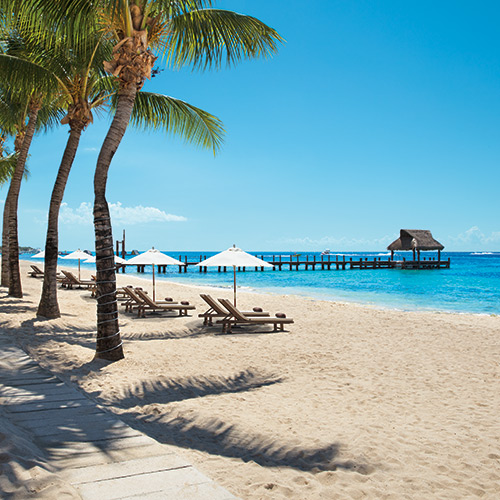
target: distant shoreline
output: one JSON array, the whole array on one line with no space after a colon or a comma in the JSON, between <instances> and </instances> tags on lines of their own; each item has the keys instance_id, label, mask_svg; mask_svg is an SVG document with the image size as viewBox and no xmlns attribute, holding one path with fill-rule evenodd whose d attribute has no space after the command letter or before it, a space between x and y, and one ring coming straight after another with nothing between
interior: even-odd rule
<instances>
[{"instance_id":1,"label":"distant shoreline","mask_svg":"<svg viewBox=\"0 0 500 500\"><path fill-rule=\"evenodd\" d=\"M356 297L354 291L352 299L330 296L317 291L313 288L306 290L291 286L281 288L279 283L274 284L270 281L261 286L254 283L247 283L241 279L236 283L239 291L263 295L278 296L282 295L315 302L325 302L365 308L372 310L400 312L469 315L482 317L487 316L496 316L500 314L495 312L440 309L436 307L411 307L400 304L396 300L383 302L373 302ZM226 292L232 289L233 285L229 273L219 273L215 271L207 274L195 272L187 275L188 280L184 281L181 277L187 276L176 272L164 274L156 274L157 283L169 283L173 285L188 288L200 288L206 290ZM151 270L144 273L138 273L134 271L123 274L118 274L126 280L127 275L134 279L141 280L146 287L151 283ZM69 269L77 269L73 262L66 264L61 262L59 266L63 265ZM281 271L281 276L286 274L293 279L297 272ZM82 264L82 269L93 269L93 265ZM239 274L247 277L255 272L253 271ZM325 271L325 273L339 273L343 271ZM381 271L369 271L363 271L363 273L376 273ZM266 271L268 277L273 276L272 271ZM359 271L344 271L350 273L356 273ZM22 259L26 262L34 262L29 260ZM404 271L411 273L420 271ZM222 281L216 282L222 276ZM429 271L432 273L441 271ZM299 274L304 273L299 270ZM331 293L335 293L334 289Z\"/></svg>"}]
</instances>

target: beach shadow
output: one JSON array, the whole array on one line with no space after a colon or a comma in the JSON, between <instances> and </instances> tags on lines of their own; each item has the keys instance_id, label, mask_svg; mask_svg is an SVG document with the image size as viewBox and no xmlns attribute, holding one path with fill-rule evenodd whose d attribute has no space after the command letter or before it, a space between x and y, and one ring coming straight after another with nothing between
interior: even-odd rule
<instances>
[{"instance_id":1,"label":"beach shadow","mask_svg":"<svg viewBox=\"0 0 500 500\"><path fill-rule=\"evenodd\" d=\"M166 331L164 332L122 332L122 338L127 340L136 341L159 340L177 340L202 336L202 334L194 333L187 331L182 331L176 332Z\"/></svg>"},{"instance_id":2,"label":"beach shadow","mask_svg":"<svg viewBox=\"0 0 500 500\"><path fill-rule=\"evenodd\" d=\"M33 311L35 310L32 306L20 303L0 303L0 314L22 314Z\"/></svg>"},{"instance_id":3,"label":"beach shadow","mask_svg":"<svg viewBox=\"0 0 500 500\"><path fill-rule=\"evenodd\" d=\"M139 382L125 389L117 399L100 403L107 405L117 406L121 408L129 408L151 404L166 404L194 398L232 393L245 392L280 383L285 379L272 374L264 374L250 369L241 372L233 377L225 377L221 376L213 377L187 377L175 380L166 378ZM99 393L90 393L93 397L98 397Z\"/></svg>"},{"instance_id":4,"label":"beach shadow","mask_svg":"<svg viewBox=\"0 0 500 500\"><path fill-rule=\"evenodd\" d=\"M261 335L280 334L285 334L290 332L288 331L274 331L274 329L269 330L268 326L257 325L243 326L238 325L233 327L231 332L222 332L222 325L218 324L213 324L212 326L204 325L202 321L194 321L185 325L191 333L191 336L204 336L209 335L218 336L222 335L227 336L246 336L248 337Z\"/></svg>"},{"instance_id":5,"label":"beach shadow","mask_svg":"<svg viewBox=\"0 0 500 500\"><path fill-rule=\"evenodd\" d=\"M53 341L67 343L71 345L77 345L88 348L95 347L96 339L96 332L94 328L86 328L74 325L62 326L53 323L45 327L45 321L38 318L34 318L23 321L18 327L13 327L7 322L0 322L0 330L4 329L12 332L18 329L25 338L28 334L22 333L26 330L33 330L29 337L38 345L42 345L45 343Z\"/></svg>"},{"instance_id":6,"label":"beach shadow","mask_svg":"<svg viewBox=\"0 0 500 500\"><path fill-rule=\"evenodd\" d=\"M120 396L113 400L101 401L98 393L91 394L103 405L129 410L119 415L129 424L165 444L207 452L215 456L221 455L226 457L240 459L246 462L252 461L264 467L287 467L309 472L333 471L339 469L365 474L371 473L375 468L367 463L339 459L341 445L336 443L315 447L301 446L276 437L249 432L248 428L243 429L216 418L204 420L182 416L170 417L157 405L166 404L196 398L257 390L264 387L283 382L284 379L276 375L260 373L254 370L246 370L232 377L190 377L177 380L160 379L138 383L125 390ZM150 406L148 413L144 413L145 407Z\"/></svg>"},{"instance_id":7,"label":"beach shadow","mask_svg":"<svg viewBox=\"0 0 500 500\"><path fill-rule=\"evenodd\" d=\"M3 399L0 419L6 418L11 426L20 430L14 431L14 435L27 435L44 455L39 459L43 462L49 462L53 459L66 459L65 448L74 443L83 445L92 442L92 446L107 455L113 451L113 440L121 438L126 430L116 417L101 409L69 384L62 386L60 380L55 381L51 373L42 369L37 363L31 362L19 367L12 367L12 365L0 364L0 381L5 392ZM11 498L4 496L0 484L0 498ZM34 440L31 434L37 436Z\"/></svg>"},{"instance_id":8,"label":"beach shadow","mask_svg":"<svg viewBox=\"0 0 500 500\"><path fill-rule=\"evenodd\" d=\"M160 442L184 448L202 451L215 456L224 456L230 458L235 458L248 462L252 461L263 467L288 467L306 472L317 473L327 471L334 471L340 469L366 475L374 472L374 468L371 464L350 460L341 460L339 456L342 447L338 442L319 447L301 446L275 437L262 434L249 432L248 428L242 429L216 418L212 419L208 422L198 423L193 419L178 416L174 419L169 419L160 415L144 415L137 412L130 412L121 415L131 426L138 425L143 433L148 433Z\"/></svg>"}]
</instances>

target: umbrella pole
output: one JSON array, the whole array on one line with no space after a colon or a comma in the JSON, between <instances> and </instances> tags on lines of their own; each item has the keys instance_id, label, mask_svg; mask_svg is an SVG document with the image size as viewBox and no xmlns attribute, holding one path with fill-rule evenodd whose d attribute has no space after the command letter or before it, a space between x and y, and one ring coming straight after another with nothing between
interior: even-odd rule
<instances>
[{"instance_id":1,"label":"umbrella pole","mask_svg":"<svg viewBox=\"0 0 500 500\"><path fill-rule=\"evenodd\" d=\"M152 265L153 271L153 301L155 301L155 264Z\"/></svg>"},{"instance_id":2,"label":"umbrella pole","mask_svg":"<svg viewBox=\"0 0 500 500\"><path fill-rule=\"evenodd\" d=\"M234 280L234 307L236 307L236 266L233 266Z\"/></svg>"},{"instance_id":3,"label":"umbrella pole","mask_svg":"<svg viewBox=\"0 0 500 500\"><path fill-rule=\"evenodd\" d=\"M78 269L79 273L78 277L79 281L81 280L80 269L80 259L78 259Z\"/></svg>"}]
</instances>

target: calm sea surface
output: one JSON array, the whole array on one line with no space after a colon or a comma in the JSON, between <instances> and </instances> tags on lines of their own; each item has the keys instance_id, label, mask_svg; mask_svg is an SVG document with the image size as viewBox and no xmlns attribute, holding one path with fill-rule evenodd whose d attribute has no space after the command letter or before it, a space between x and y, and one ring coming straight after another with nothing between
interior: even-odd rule
<instances>
[{"instance_id":1,"label":"calm sea surface","mask_svg":"<svg viewBox=\"0 0 500 500\"><path fill-rule=\"evenodd\" d=\"M388 308L407 310L425 310L490 314L500 314L500 253L466 253L444 252L442 258L451 258L451 268L438 270L367 270L323 271L319 270L279 271L267 269L263 272L251 270L237 274L237 285L243 288L275 293L300 295L320 299L367 304ZM232 272L218 273L216 268L209 268L208 273L200 273L197 267L190 266L187 273L179 273L177 266L168 266L166 274L157 275L159 280L169 280L182 283L232 288ZM189 260L197 261L201 255L209 257L215 252L164 252L175 258L187 255ZM381 253L358 252L339 254L348 257L380 257L387 260L388 254ZM135 267L128 267L127 274L140 276L151 275L151 266L147 266L144 274L135 274ZM273 253L251 252L255 255L271 257ZM282 255L284 260L289 259L290 253L276 253L276 257ZM84 268L95 269L94 264L82 264ZM320 253L308 253L310 259ZM66 261L73 266L78 264L73 261ZM409 258L411 254L400 254ZM42 263L39 259L29 259ZM29 260L26 254L21 257ZM61 267L65 260L60 260ZM333 261L336 254L332 253Z\"/></svg>"}]
</instances>

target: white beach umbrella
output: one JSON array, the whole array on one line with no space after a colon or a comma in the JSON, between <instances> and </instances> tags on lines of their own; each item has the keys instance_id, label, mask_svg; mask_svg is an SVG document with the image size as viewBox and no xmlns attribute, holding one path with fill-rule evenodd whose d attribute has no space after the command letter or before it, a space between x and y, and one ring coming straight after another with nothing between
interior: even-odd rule
<instances>
[{"instance_id":1,"label":"white beach umbrella","mask_svg":"<svg viewBox=\"0 0 500 500\"><path fill-rule=\"evenodd\" d=\"M80 261L88 259L90 256L89 254L84 252L79 249L67 255L62 257L62 259L71 260L78 260L78 278L80 281Z\"/></svg>"},{"instance_id":2,"label":"white beach umbrella","mask_svg":"<svg viewBox=\"0 0 500 500\"><path fill-rule=\"evenodd\" d=\"M45 258L45 251L41 251L36 254L30 257L33 258Z\"/></svg>"},{"instance_id":3,"label":"white beach umbrella","mask_svg":"<svg viewBox=\"0 0 500 500\"><path fill-rule=\"evenodd\" d=\"M126 264L127 262L126 260L120 257L115 255L114 258L115 264ZM86 263L96 263L96 257L94 256L90 256L87 260L83 261Z\"/></svg>"},{"instance_id":4,"label":"white beach umbrella","mask_svg":"<svg viewBox=\"0 0 500 500\"><path fill-rule=\"evenodd\" d=\"M236 267L250 267L254 266L261 267L273 267L272 265L234 246L197 264L198 267L225 266L233 267L234 299L234 305L236 308Z\"/></svg>"},{"instance_id":5,"label":"white beach umbrella","mask_svg":"<svg viewBox=\"0 0 500 500\"><path fill-rule=\"evenodd\" d=\"M169 256L161 252L153 247L149 250L126 261L126 265L152 265L153 277L153 300L155 300L155 265L186 265L180 261Z\"/></svg>"}]
</instances>

